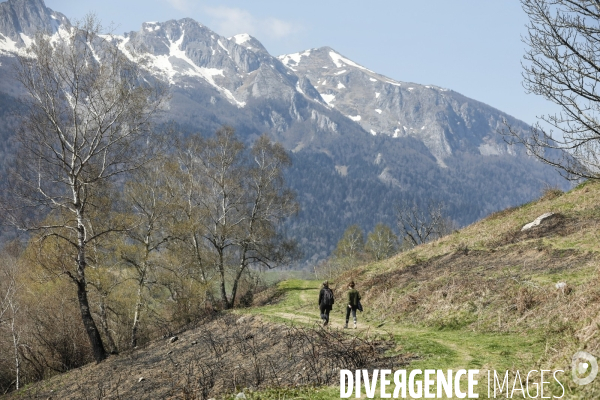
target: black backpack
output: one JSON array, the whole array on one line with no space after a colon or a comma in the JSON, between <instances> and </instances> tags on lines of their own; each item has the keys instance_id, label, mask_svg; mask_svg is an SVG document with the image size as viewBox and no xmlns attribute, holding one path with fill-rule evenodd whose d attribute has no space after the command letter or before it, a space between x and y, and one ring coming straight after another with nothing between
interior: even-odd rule
<instances>
[{"instance_id":1,"label":"black backpack","mask_svg":"<svg viewBox=\"0 0 600 400\"><path fill-rule=\"evenodd\" d=\"M323 296L323 304L328 306L332 306L334 303L334 298L332 290L328 288L325 288Z\"/></svg>"}]
</instances>

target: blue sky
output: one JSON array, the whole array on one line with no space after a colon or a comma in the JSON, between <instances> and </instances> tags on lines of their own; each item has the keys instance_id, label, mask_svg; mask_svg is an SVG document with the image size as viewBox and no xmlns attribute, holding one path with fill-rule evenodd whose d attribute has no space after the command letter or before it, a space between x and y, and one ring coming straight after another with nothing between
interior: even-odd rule
<instances>
[{"instance_id":1,"label":"blue sky","mask_svg":"<svg viewBox=\"0 0 600 400\"><path fill-rule=\"evenodd\" d=\"M185 0L46 0L47 6L66 15L71 20L79 19L89 12L95 12L105 26L115 23L115 34L140 29L141 22L175 19L190 17L222 35L229 36L239 33L248 33L256 37L274 55L292 53L316 47L329 46L356 62L396 80L436 85L451 89L490 105L531 124L536 121L536 116L557 111L556 107L538 96L526 94L522 86L521 61L525 47L520 36L526 33L527 16L523 13L518 0L430 0L426 1L406 0L323 0L282 1L278 0L207 0L203 1Z\"/></svg>"}]
</instances>

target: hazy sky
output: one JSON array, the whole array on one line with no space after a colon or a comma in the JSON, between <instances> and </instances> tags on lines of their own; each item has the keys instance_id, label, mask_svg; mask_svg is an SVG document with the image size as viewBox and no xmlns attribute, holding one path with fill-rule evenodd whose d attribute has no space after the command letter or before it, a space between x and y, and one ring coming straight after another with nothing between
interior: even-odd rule
<instances>
[{"instance_id":1,"label":"hazy sky","mask_svg":"<svg viewBox=\"0 0 600 400\"><path fill-rule=\"evenodd\" d=\"M396 80L435 85L451 89L504 111L528 123L536 122L536 116L557 110L554 106L538 96L526 94L522 86L521 61L525 47L521 40L527 20L518 0L369 0L309 0L293 1L271 0L201 0L46 0L47 6L66 15L71 20L79 19L89 12L95 12L106 27L112 22L116 25L115 34L140 29L142 22L151 21L159 22L186 17L193 18L221 35L230 36L239 33L248 33L256 37L272 55L292 53L316 47L329 46L357 63Z\"/></svg>"}]
</instances>

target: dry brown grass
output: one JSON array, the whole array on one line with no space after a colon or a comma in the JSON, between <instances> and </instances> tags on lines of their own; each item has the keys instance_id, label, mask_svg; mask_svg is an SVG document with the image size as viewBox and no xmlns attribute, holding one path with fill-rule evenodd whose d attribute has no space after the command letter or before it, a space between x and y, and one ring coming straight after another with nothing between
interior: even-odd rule
<instances>
[{"instance_id":1,"label":"dry brown grass","mask_svg":"<svg viewBox=\"0 0 600 400\"><path fill-rule=\"evenodd\" d=\"M392 340L362 338L339 330L330 330L319 327L290 326L265 322L261 318L247 315L226 314L198 328L181 334L176 341L164 340L153 342L146 347L113 357L99 364L89 364L81 368L33 385L16 393L9 394L6 398L99 399L197 399L219 398L249 388L256 390L274 387L321 386L339 383L339 368L352 369L394 367L398 368L408 363L412 356L396 355L392 356L384 354L396 346Z\"/></svg>"},{"instance_id":2,"label":"dry brown grass","mask_svg":"<svg viewBox=\"0 0 600 400\"><path fill-rule=\"evenodd\" d=\"M600 196L600 184L589 182L567 193L551 189L546 190L539 200L493 214L483 220L432 243L420 246L377 265L365 265L340 276L341 280L355 279L361 287L365 304L369 305L381 319L390 319L443 329L465 329L482 332L505 332L537 335L549 341L542 362L567 367L574 350L583 348L600 355L600 210L597 200ZM556 213L538 227L521 233L521 227L546 212ZM566 282L567 286L561 290L555 287L556 282Z\"/></svg>"}]
</instances>

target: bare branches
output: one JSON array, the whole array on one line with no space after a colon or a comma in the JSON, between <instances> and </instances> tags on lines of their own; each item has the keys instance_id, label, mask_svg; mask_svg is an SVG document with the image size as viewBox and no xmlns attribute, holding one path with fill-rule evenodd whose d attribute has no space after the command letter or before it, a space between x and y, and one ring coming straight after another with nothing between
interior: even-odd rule
<instances>
[{"instance_id":1,"label":"bare branches","mask_svg":"<svg viewBox=\"0 0 600 400\"><path fill-rule=\"evenodd\" d=\"M387 225L380 223L375 226L373 231L369 233L365 247L366 252L371 255L372 258L377 261L390 257L398 251L398 238Z\"/></svg>"},{"instance_id":2,"label":"bare branches","mask_svg":"<svg viewBox=\"0 0 600 400\"><path fill-rule=\"evenodd\" d=\"M278 325L267 325L246 315L236 321L232 318L221 318L208 325L196 339L194 362L190 363L180 370L176 394L180 392L193 394L197 397L203 399L214 397L245 387L261 388L266 387L288 387L304 385L329 385L339 381L339 369L355 370L376 368L384 363L399 365L402 361L400 357L387 357L383 354L391 346L391 342L386 340L374 340L344 333L340 331L318 328ZM195 379L188 378L191 373L195 373Z\"/></svg>"},{"instance_id":3,"label":"bare branches","mask_svg":"<svg viewBox=\"0 0 600 400\"><path fill-rule=\"evenodd\" d=\"M522 39L528 47L523 62L523 84L527 91L540 96L560 106L561 113L541 116L539 120L551 127L549 131L538 122L530 134L518 131L509 126L505 132L509 142L523 144L529 152L544 162L557 168L569 179L588 178L596 179L600 170L600 94L599 90L600 76L600 9L597 1L587 0L521 0L523 9L529 17L528 34Z\"/></svg>"},{"instance_id":4,"label":"bare branches","mask_svg":"<svg viewBox=\"0 0 600 400\"><path fill-rule=\"evenodd\" d=\"M11 177L11 189L3 202L11 220L21 229L42 231L42 237L53 237L71 244L71 256L75 261L71 270L66 272L77 286L83 322L90 339L96 360L100 361L107 356L90 311L87 296L86 268L88 261L87 249L89 244L105 234L121 229L102 223L92 217L111 205L101 200L109 191L112 178L135 169L147 162L154 149L145 142L151 133L152 119L165 101L166 87L158 83L148 83L134 61L130 60L117 48L101 37L96 19L92 16L57 39L42 33L37 34L27 56L18 58L17 77L28 95L23 101L25 112L16 137L20 144L17 164ZM48 224L25 218L30 210L37 210L41 216L61 222Z\"/></svg>"},{"instance_id":5,"label":"bare branches","mask_svg":"<svg viewBox=\"0 0 600 400\"><path fill-rule=\"evenodd\" d=\"M411 204L406 201L397 206L396 212L399 230L403 236L403 240L412 246L416 246L439 238L451 232L455 224L444 215L444 207L442 203L431 200L426 204L420 206L415 203Z\"/></svg>"},{"instance_id":6,"label":"bare branches","mask_svg":"<svg viewBox=\"0 0 600 400\"><path fill-rule=\"evenodd\" d=\"M14 374L14 386L16 391L20 388L21 376L21 364L22 360L21 353L22 328L19 323L18 317L21 312L21 308L18 296L23 286L17 279L18 263L16 258L6 256L0 268L0 333L5 330L10 338L12 350L11 355Z\"/></svg>"},{"instance_id":7,"label":"bare branches","mask_svg":"<svg viewBox=\"0 0 600 400\"><path fill-rule=\"evenodd\" d=\"M197 265L202 268L204 274L213 271L220 281L219 290L222 303L227 308L233 307L239 282L248 267L254 264L269 268L292 261L298 253L293 241L288 240L278 232L280 221L297 212L298 206L293 193L284 186L283 171L292 162L281 145L273 143L265 136L258 138L249 152L240 140L236 138L232 127L223 127L211 138L191 137L179 153L184 203L182 207L184 218L191 220L186 238L189 248L193 248ZM233 283L229 297L225 285L228 278Z\"/></svg>"}]
</instances>

